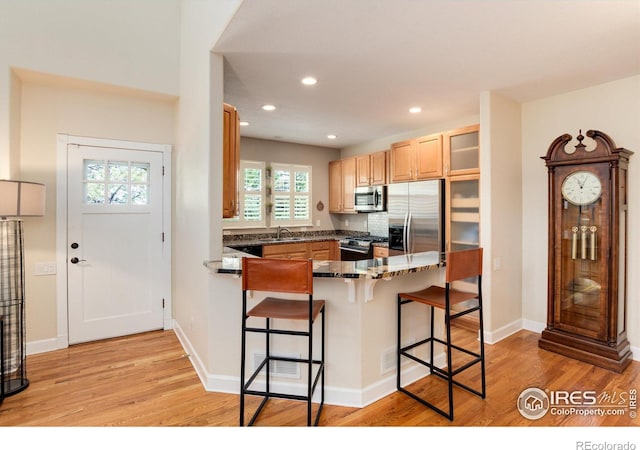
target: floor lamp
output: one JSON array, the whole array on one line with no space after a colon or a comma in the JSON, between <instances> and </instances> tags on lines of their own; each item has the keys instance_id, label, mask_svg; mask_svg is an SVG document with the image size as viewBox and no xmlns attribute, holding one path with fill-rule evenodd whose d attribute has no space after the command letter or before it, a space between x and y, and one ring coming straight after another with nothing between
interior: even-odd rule
<instances>
[{"instance_id":1,"label":"floor lamp","mask_svg":"<svg viewBox=\"0 0 640 450\"><path fill-rule=\"evenodd\" d=\"M22 217L39 216L44 215L45 205L45 185L37 183L9 180L0 180L0 314L3 318L1 333L2 348L0 348L1 369L0 378L2 382L0 393L4 396L9 396L22 391L29 385L26 372L25 300L24 293L25 276Z\"/></svg>"}]
</instances>

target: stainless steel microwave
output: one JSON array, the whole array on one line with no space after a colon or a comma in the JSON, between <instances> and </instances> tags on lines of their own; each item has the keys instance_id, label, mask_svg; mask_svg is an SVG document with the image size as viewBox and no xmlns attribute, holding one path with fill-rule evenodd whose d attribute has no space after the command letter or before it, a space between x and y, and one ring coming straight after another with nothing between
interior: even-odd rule
<instances>
[{"instance_id":1,"label":"stainless steel microwave","mask_svg":"<svg viewBox=\"0 0 640 450\"><path fill-rule=\"evenodd\" d=\"M355 208L357 212L373 212L386 211L386 186L369 186L365 187L355 187Z\"/></svg>"}]
</instances>

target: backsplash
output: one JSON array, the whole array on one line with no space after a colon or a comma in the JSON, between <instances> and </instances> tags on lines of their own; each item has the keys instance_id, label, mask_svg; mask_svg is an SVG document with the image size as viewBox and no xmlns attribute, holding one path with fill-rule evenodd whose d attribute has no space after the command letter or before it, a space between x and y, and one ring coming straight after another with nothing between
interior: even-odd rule
<instances>
[{"instance_id":1,"label":"backsplash","mask_svg":"<svg viewBox=\"0 0 640 450\"><path fill-rule=\"evenodd\" d=\"M348 236L361 234L366 235L366 232L356 232L348 230L321 230L317 231L304 231L287 233L286 236L308 238L330 236L330 237L341 236ZM274 237L275 232L271 232L269 233L249 233L241 234L243 233L227 234L223 236L223 241L225 244L233 242L238 242L248 240L256 240L272 238Z\"/></svg>"},{"instance_id":2,"label":"backsplash","mask_svg":"<svg viewBox=\"0 0 640 450\"><path fill-rule=\"evenodd\" d=\"M388 228L389 224L387 212L381 212L377 213L367 213L367 229L370 235L384 237L388 237Z\"/></svg>"}]
</instances>

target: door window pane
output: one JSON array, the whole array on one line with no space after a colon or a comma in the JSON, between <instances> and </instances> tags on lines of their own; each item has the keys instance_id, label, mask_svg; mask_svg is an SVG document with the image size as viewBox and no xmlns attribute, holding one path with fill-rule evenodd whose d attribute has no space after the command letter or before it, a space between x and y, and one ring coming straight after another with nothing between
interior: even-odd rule
<instances>
[{"instance_id":1,"label":"door window pane","mask_svg":"<svg viewBox=\"0 0 640 450\"><path fill-rule=\"evenodd\" d=\"M126 161L116 161L84 160L83 175L84 173L83 188L85 204L98 205L102 204L119 205L148 205L149 201L150 165L146 163Z\"/></svg>"}]
</instances>

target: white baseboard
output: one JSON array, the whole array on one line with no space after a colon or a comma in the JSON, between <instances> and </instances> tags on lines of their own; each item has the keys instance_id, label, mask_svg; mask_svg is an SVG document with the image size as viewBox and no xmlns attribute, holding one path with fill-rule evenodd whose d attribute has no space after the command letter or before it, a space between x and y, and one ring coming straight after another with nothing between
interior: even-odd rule
<instances>
[{"instance_id":1,"label":"white baseboard","mask_svg":"<svg viewBox=\"0 0 640 450\"><path fill-rule=\"evenodd\" d=\"M496 330L489 332L485 331L484 335L486 344L494 344L521 330L522 328L522 320L516 320Z\"/></svg>"},{"instance_id":2,"label":"white baseboard","mask_svg":"<svg viewBox=\"0 0 640 450\"><path fill-rule=\"evenodd\" d=\"M325 385L325 403L331 405L362 408L396 391L396 378L393 374L388 377L363 389L347 389ZM179 341L187 354L195 370L205 389L210 392L215 392L239 394L240 380L238 376L222 376L208 373L204 365L178 323L174 321L174 329ZM426 369L419 365L415 364L403 370L403 383L408 384L427 375ZM274 390L280 390L294 393L303 394L304 385L281 381L272 382ZM436 365L444 366L444 353L435 358ZM313 400L319 400L317 393ZM260 384L256 384L256 388L260 388Z\"/></svg>"},{"instance_id":3,"label":"white baseboard","mask_svg":"<svg viewBox=\"0 0 640 450\"><path fill-rule=\"evenodd\" d=\"M26 342L26 354L30 355L48 352L66 348L68 347L67 339L66 336L58 336L60 337L47 339L36 341Z\"/></svg>"}]
</instances>

